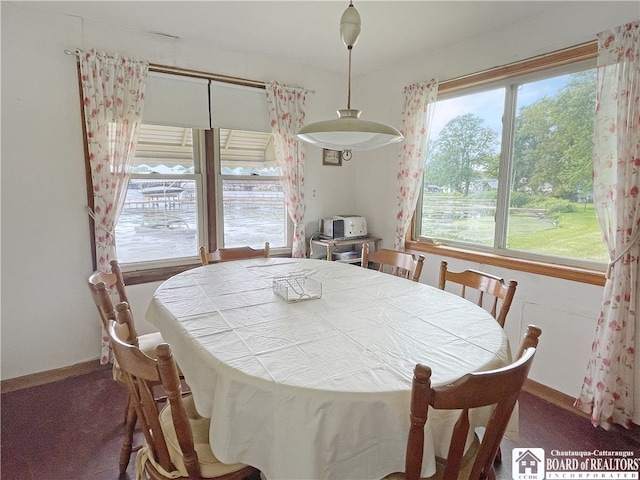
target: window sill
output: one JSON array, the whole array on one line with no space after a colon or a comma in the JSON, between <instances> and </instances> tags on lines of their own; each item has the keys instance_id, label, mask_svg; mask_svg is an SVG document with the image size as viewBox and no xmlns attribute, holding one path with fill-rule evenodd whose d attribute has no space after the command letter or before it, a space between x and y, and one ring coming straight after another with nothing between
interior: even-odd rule
<instances>
[{"instance_id":1,"label":"window sill","mask_svg":"<svg viewBox=\"0 0 640 480\"><path fill-rule=\"evenodd\" d=\"M194 268L202 266L200 262L196 263L154 268L148 269L127 271L123 271L124 281L125 285L134 285L164 281L175 275ZM290 249L281 249L286 253L282 253L276 251L270 255L273 258L280 257L291 258L291 253Z\"/></svg>"},{"instance_id":2,"label":"window sill","mask_svg":"<svg viewBox=\"0 0 640 480\"><path fill-rule=\"evenodd\" d=\"M133 285L149 283L167 280L169 278L190 269L201 266L199 262L198 264L191 264L167 267L163 267L150 269L130 271L128 272L123 272L124 281L125 285Z\"/></svg>"},{"instance_id":3,"label":"window sill","mask_svg":"<svg viewBox=\"0 0 640 480\"><path fill-rule=\"evenodd\" d=\"M404 244L406 249L424 253L436 254L441 256L466 260L509 269L519 271L583 283L601 286L605 286L605 276L603 272L558 265L484 253L445 246L429 244L415 241L408 241Z\"/></svg>"}]
</instances>

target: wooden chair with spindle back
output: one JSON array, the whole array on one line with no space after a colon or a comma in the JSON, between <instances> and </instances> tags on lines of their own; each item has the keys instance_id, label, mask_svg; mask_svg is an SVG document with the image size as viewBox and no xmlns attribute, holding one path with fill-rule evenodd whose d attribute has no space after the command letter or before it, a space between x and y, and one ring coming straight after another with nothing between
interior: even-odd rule
<instances>
[{"instance_id":1,"label":"wooden chair with spindle back","mask_svg":"<svg viewBox=\"0 0 640 480\"><path fill-rule=\"evenodd\" d=\"M250 258L258 258L260 257L269 258L270 254L270 243L266 241L263 249L254 249L247 246L243 247L223 248L218 249L213 252L207 252L204 246L200 246L200 256L202 265L207 265L211 263L215 263Z\"/></svg>"},{"instance_id":2,"label":"wooden chair with spindle back","mask_svg":"<svg viewBox=\"0 0 640 480\"><path fill-rule=\"evenodd\" d=\"M410 408L411 423L407 445L404 473L395 473L386 477L385 480L419 480L423 461L424 433L429 409L461 410L452 434L447 459L437 459L437 472L433 478L445 480L466 480L495 479L494 460L522 388L528 376L536 351L541 330L531 324L521 342L520 351L521 355L515 362L508 366L495 370L468 374L450 384L436 387L431 386L431 369L427 366L417 364L414 370ZM495 405L481 440L474 434L474 440L466 453L464 450L470 428L469 409Z\"/></svg>"},{"instance_id":3,"label":"wooden chair with spindle back","mask_svg":"<svg viewBox=\"0 0 640 480\"><path fill-rule=\"evenodd\" d=\"M361 267L368 268L370 262L378 265L377 269L380 271L385 271L385 266L391 267L391 273L404 278L417 282L419 281L425 258L425 255L419 255L417 261L411 253L388 249L381 249L374 252L370 253L369 246L366 242L362 247L362 252Z\"/></svg>"},{"instance_id":4,"label":"wooden chair with spindle back","mask_svg":"<svg viewBox=\"0 0 640 480\"><path fill-rule=\"evenodd\" d=\"M461 285L461 296L466 298L467 288L477 290L478 294L477 303L479 306L484 307L485 294L492 296L490 313L503 328L516 291L517 283L515 280L511 280L507 283L500 277L487 273L474 270L467 270L460 272L453 272L448 269L448 265L446 261L441 261L438 286L441 290L445 290L447 282L457 283ZM502 303L498 312L498 303L499 299Z\"/></svg>"},{"instance_id":5,"label":"wooden chair with spindle back","mask_svg":"<svg viewBox=\"0 0 640 480\"><path fill-rule=\"evenodd\" d=\"M119 302L128 302L121 270L117 260L112 260L110 273L99 271L93 272L88 278L88 285L93 299L98 311L105 333L109 331L109 321L116 319L116 313L112 299L112 289L114 289ZM119 460L120 473L125 473L130 459L131 453L134 449L133 444L133 433L136 422L136 416L132 405L129 400L125 408L125 432ZM127 326L126 341L138 347L144 352L150 355L154 356L156 347L165 342L159 332L150 333L139 336L135 328L132 316L131 320ZM117 360L113 365L113 379L119 383L123 383L122 374ZM156 400L161 401L162 397Z\"/></svg>"},{"instance_id":6,"label":"wooden chair with spindle back","mask_svg":"<svg viewBox=\"0 0 640 480\"><path fill-rule=\"evenodd\" d=\"M109 335L114 354L119 364L135 410L147 443L140 452L136 463L137 475L143 479L147 476L153 480L166 480L174 478L232 480L241 480L258 472L255 468L242 464L223 464L213 455L209 442L210 419L201 417L197 412L191 395L183 396L179 374L169 344L163 343L157 346L154 358L149 357L136 346L129 343L125 337L127 329L122 330L121 326L130 324L131 314L126 302L116 305L116 320L110 320ZM161 384L167 396L167 404L161 411L154 400L153 388Z\"/></svg>"},{"instance_id":7,"label":"wooden chair with spindle back","mask_svg":"<svg viewBox=\"0 0 640 480\"><path fill-rule=\"evenodd\" d=\"M108 321L114 318L115 312L111 298L111 290L115 289L119 302L129 302L126 292L122 273L118 261L114 260L110 262L111 272L97 271L93 272L88 278L88 283L92 297L99 313L105 332L107 332L109 327ZM98 292L97 288L102 282L107 288L108 299L101 298Z\"/></svg>"}]
</instances>

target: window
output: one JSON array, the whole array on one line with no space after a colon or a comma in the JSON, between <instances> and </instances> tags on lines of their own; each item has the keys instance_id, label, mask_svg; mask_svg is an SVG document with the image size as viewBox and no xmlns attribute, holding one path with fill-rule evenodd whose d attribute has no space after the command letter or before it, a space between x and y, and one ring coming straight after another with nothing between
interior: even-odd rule
<instances>
[{"instance_id":1,"label":"window","mask_svg":"<svg viewBox=\"0 0 640 480\"><path fill-rule=\"evenodd\" d=\"M217 189L221 194L221 211L217 218L223 218L218 223L218 244L228 247L248 246L262 249L267 240L272 248L289 247L288 234L289 218L286 212L282 187L276 162L272 135L270 133L235 130L221 128L215 129L218 139L216 170L217 174Z\"/></svg>"},{"instance_id":2,"label":"window","mask_svg":"<svg viewBox=\"0 0 640 480\"><path fill-rule=\"evenodd\" d=\"M171 263L176 260L196 256L199 246L203 242L205 230L203 204L202 156L198 141L194 142L194 130L190 128L165 126L157 126L142 124L133 169L126 193L125 202L116 226L116 243L119 262L123 264L138 264L148 262Z\"/></svg>"},{"instance_id":3,"label":"window","mask_svg":"<svg viewBox=\"0 0 640 480\"><path fill-rule=\"evenodd\" d=\"M127 267L145 268L182 263L197 256L199 247L207 244L206 238L214 238L216 246L231 247L246 246L262 248L267 240L273 249L289 247L289 225L271 134L227 129L214 129L215 145L213 152L204 153L204 131L182 127L160 126L142 124L133 170L126 194L125 203L116 227L116 240L119 262ZM216 164L214 187L207 190L203 173L207 163ZM219 205L219 210L207 220L206 209Z\"/></svg>"},{"instance_id":4,"label":"window","mask_svg":"<svg viewBox=\"0 0 640 480\"><path fill-rule=\"evenodd\" d=\"M291 247L290 226L277 166L264 89L215 81L202 77L150 71L146 86L144 114L131 176L115 232L118 260L135 283L160 278L199 261L198 250L203 245L210 250L221 247L249 246L261 249L268 240L273 253L285 253ZM155 270L148 275L145 270Z\"/></svg>"},{"instance_id":5,"label":"window","mask_svg":"<svg viewBox=\"0 0 640 480\"><path fill-rule=\"evenodd\" d=\"M592 202L593 127L596 89L595 61L588 60L541 70L539 61L535 73L527 72L497 81L488 81L440 95L435 107L425 165L423 192L416 211L414 231L421 240L473 250L570 266L601 268L608 258Z\"/></svg>"}]
</instances>

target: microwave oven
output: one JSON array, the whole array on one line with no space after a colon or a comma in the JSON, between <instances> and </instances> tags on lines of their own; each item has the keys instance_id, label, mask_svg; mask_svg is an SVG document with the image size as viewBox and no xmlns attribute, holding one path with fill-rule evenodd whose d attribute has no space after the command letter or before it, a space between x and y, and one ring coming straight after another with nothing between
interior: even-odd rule
<instances>
[{"instance_id":1,"label":"microwave oven","mask_svg":"<svg viewBox=\"0 0 640 480\"><path fill-rule=\"evenodd\" d=\"M364 217L353 215L338 215L321 219L319 223L319 231L322 238L328 239L341 240L364 237L368 236L366 220Z\"/></svg>"}]
</instances>

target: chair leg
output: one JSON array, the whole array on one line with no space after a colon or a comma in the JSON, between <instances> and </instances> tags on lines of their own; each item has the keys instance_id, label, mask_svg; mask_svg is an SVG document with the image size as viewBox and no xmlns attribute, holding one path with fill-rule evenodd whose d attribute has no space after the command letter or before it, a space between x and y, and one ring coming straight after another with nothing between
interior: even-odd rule
<instances>
[{"instance_id":1,"label":"chair leg","mask_svg":"<svg viewBox=\"0 0 640 480\"><path fill-rule=\"evenodd\" d=\"M129 413L130 405L130 398L128 398L127 403L125 406L123 419L123 423L126 427Z\"/></svg>"},{"instance_id":2,"label":"chair leg","mask_svg":"<svg viewBox=\"0 0 640 480\"><path fill-rule=\"evenodd\" d=\"M498 449L494 458L494 465L498 465L502 463L502 460L501 447L498 447Z\"/></svg>"},{"instance_id":3,"label":"chair leg","mask_svg":"<svg viewBox=\"0 0 640 480\"><path fill-rule=\"evenodd\" d=\"M127 469L133 447L133 437L135 428L137 421L137 415L131 398L128 398L127 409L125 424L125 432L119 460L119 466L121 474L125 473Z\"/></svg>"}]
</instances>

